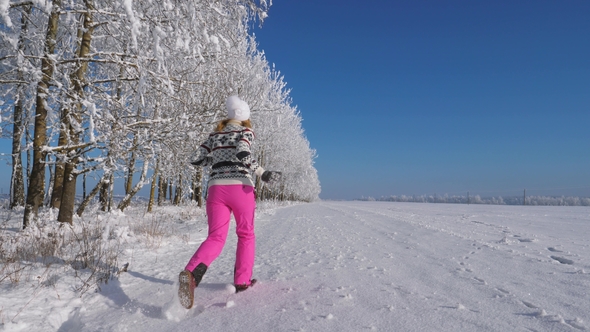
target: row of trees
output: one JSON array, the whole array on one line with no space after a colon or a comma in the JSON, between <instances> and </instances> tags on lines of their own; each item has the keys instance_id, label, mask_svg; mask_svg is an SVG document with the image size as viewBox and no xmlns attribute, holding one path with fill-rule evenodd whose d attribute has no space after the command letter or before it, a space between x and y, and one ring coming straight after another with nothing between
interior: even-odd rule
<instances>
[{"instance_id":1,"label":"row of trees","mask_svg":"<svg viewBox=\"0 0 590 332\"><path fill-rule=\"evenodd\" d=\"M155 203L155 190L159 189L159 197L173 185L177 204L188 197L202 202L201 183L207 172L187 166L187 158L225 114L224 103L227 96L238 93L250 105L257 138L254 151L264 168L284 171L284 182L271 186L258 185L259 197L310 201L318 198L320 187L313 163L315 155L303 133L300 114L292 104L284 79L269 65L249 31L251 24L264 21L270 4L263 0L166 0L162 1L102 0L52 0L14 1L0 0L0 81L2 128L3 137L12 139L11 207L25 205L23 227L27 226L44 204L59 209L58 221L72 223L74 213L81 215L89 202L98 194L103 211L109 208L115 180L124 180L125 194L116 207L123 210L144 185L151 183L149 211ZM76 208L76 182L79 175L94 177L97 184Z\"/></svg>"}]
</instances>

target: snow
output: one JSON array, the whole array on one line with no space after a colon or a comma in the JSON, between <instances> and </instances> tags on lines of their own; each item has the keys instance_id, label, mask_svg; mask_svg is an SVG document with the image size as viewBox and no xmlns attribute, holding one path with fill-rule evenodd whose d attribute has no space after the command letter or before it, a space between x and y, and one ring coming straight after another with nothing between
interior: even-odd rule
<instances>
[{"instance_id":1,"label":"snow","mask_svg":"<svg viewBox=\"0 0 590 332\"><path fill-rule=\"evenodd\" d=\"M8 28L12 27L12 22L9 15L9 11L10 1L8 0L0 0L0 16L4 22L4 23Z\"/></svg>"},{"instance_id":2,"label":"snow","mask_svg":"<svg viewBox=\"0 0 590 332\"><path fill-rule=\"evenodd\" d=\"M255 269L256 286L236 295L231 284L236 239L232 229L223 253L210 267L196 293L195 306L189 310L180 307L176 294L178 274L206 235L205 213L197 208L159 207L153 215L143 213L145 207L133 207L121 212L88 217L107 224L104 237L109 237L109 228L122 242L119 264L129 263L128 269L96 292L88 291L81 296L72 290L76 282L61 268L62 274L41 266L15 285L4 280L0 285L0 330L9 331L349 331L590 331L590 207L511 206L344 201L321 201L312 203L282 206L268 203L260 203L256 215L257 257ZM156 219L169 227L165 234L147 241L139 232L138 222ZM17 233L21 215L3 210L2 234Z\"/></svg>"},{"instance_id":3,"label":"snow","mask_svg":"<svg viewBox=\"0 0 590 332\"><path fill-rule=\"evenodd\" d=\"M139 36L140 32L141 24L140 20L136 18L133 9L133 0L123 0L123 5L125 9L128 18L131 24L132 45L135 50L138 46L137 41L137 37Z\"/></svg>"}]
</instances>

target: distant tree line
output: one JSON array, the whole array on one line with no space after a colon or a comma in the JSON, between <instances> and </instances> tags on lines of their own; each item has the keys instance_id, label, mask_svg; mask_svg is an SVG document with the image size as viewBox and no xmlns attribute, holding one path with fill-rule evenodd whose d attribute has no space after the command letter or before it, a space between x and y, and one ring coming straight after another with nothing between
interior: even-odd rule
<instances>
[{"instance_id":1,"label":"distant tree line","mask_svg":"<svg viewBox=\"0 0 590 332\"><path fill-rule=\"evenodd\" d=\"M366 201L379 201L402 202L431 203L469 204L515 205L551 206L590 206L590 198L563 196L558 197L546 196L536 196L502 197L501 196L495 197L483 198L478 195L471 196L427 195L393 195L391 196L385 196L377 199L370 197L363 197L357 200Z\"/></svg>"}]
</instances>

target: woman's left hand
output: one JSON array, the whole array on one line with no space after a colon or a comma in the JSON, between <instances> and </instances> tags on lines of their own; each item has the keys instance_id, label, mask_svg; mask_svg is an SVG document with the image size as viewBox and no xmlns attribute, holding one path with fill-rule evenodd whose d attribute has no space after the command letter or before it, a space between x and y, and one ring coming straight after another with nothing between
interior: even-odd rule
<instances>
[{"instance_id":1,"label":"woman's left hand","mask_svg":"<svg viewBox=\"0 0 590 332\"><path fill-rule=\"evenodd\" d=\"M282 175L282 173L281 172L273 171L264 171L264 172L261 176L261 180L264 182L268 183L278 181L281 179Z\"/></svg>"}]
</instances>

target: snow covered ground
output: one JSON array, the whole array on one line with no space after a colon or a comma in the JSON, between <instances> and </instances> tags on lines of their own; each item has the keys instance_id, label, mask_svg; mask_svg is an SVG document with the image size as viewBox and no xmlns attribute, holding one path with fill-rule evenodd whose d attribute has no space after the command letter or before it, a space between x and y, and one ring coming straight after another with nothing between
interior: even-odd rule
<instances>
[{"instance_id":1,"label":"snow covered ground","mask_svg":"<svg viewBox=\"0 0 590 332\"><path fill-rule=\"evenodd\" d=\"M590 331L590 207L554 207L430 204L381 202L323 201L314 203L286 206L260 205L257 214L257 256L255 275L259 282L246 292L235 294L231 285L235 244L233 229L223 254L210 267L196 293L196 306L188 311L180 307L176 295L178 274L206 234L205 216L200 210L169 207L159 210L170 230L165 236L142 240L128 221L155 218L132 209L124 213L103 215L123 240L119 263L129 262L128 270L96 292L88 291L81 297L71 290L76 280L40 269L15 285L5 280L0 285L0 330L11 331L361 331ZM15 233L20 222L19 216L11 216L0 232Z\"/></svg>"}]
</instances>

